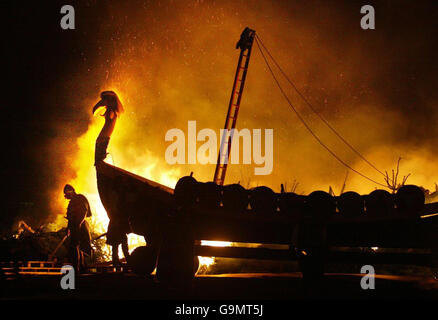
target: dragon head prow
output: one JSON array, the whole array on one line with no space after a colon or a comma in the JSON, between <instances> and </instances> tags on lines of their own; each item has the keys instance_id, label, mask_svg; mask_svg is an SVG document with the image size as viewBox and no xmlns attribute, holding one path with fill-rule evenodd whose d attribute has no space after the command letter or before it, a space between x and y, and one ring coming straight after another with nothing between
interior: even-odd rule
<instances>
[{"instance_id":1,"label":"dragon head prow","mask_svg":"<svg viewBox=\"0 0 438 320\"><path fill-rule=\"evenodd\" d=\"M102 91L100 95L101 99L93 108L93 112L94 116L100 108L106 108L106 112L111 111L115 112L117 114L123 113L124 110L121 102L117 95L114 91Z\"/></svg>"},{"instance_id":2,"label":"dragon head prow","mask_svg":"<svg viewBox=\"0 0 438 320\"><path fill-rule=\"evenodd\" d=\"M105 121L104 125L99 134L96 140L95 155L95 164L96 166L106 158L107 152L106 152L110 138L115 127L117 119L123 111L123 107L117 95L114 91L103 91L100 95L101 99L93 108L93 115L101 108L105 108L105 111L103 115L105 117Z\"/></svg>"}]
</instances>

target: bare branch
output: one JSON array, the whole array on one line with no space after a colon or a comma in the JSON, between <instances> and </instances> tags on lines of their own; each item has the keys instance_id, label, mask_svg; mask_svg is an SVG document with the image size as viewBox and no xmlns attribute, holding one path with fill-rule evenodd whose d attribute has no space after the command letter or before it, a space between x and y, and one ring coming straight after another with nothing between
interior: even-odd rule
<instances>
[{"instance_id":1,"label":"bare branch","mask_svg":"<svg viewBox=\"0 0 438 320\"><path fill-rule=\"evenodd\" d=\"M388 173L386 170L384 179L386 183L388 188L393 192L391 193L396 193L398 189L405 185L407 181L407 180L411 174L410 173L402 178L402 182L398 184L398 178L400 171L400 163L402 159L400 156L397 162L396 170L392 169L392 178L390 178Z\"/></svg>"}]
</instances>

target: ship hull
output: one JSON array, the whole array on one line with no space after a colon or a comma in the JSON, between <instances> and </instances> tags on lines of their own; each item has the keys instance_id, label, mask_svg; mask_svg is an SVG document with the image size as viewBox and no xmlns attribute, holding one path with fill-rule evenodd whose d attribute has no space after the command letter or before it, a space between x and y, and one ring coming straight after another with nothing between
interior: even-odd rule
<instances>
[{"instance_id":1,"label":"ship hull","mask_svg":"<svg viewBox=\"0 0 438 320\"><path fill-rule=\"evenodd\" d=\"M129 225L132 232L144 236L149 244L156 241L159 236L161 227L168 216L170 216L174 210L173 189L101 161L96 165L97 185L100 198L110 220L117 221L123 225Z\"/></svg>"}]
</instances>

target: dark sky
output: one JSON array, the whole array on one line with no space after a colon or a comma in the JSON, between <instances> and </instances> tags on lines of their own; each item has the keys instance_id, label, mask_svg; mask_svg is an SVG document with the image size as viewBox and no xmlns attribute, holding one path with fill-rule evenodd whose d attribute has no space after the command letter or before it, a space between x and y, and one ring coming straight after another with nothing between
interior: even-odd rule
<instances>
[{"instance_id":1,"label":"dark sky","mask_svg":"<svg viewBox=\"0 0 438 320\"><path fill-rule=\"evenodd\" d=\"M84 111L67 107L76 94L96 96L99 85L98 81L79 93L74 92L67 84L71 76L103 61L99 53L101 43L107 43L117 32L110 28L106 34L111 6L105 1L72 1L76 11L76 30L62 30L59 25L61 15L59 11L66 1L1 1L2 16L3 88L1 127L4 144L1 160L1 180L4 187L0 223L3 228L8 228L15 218L24 212L33 215L32 222L38 224L46 217L48 208L46 190L53 183L56 170L62 170L62 166L54 168L48 158L55 155L47 153L47 145L54 142L61 143L59 137L65 136L63 150L75 151L74 139L86 130L89 115ZM290 19L302 19L310 16L315 22L315 29L322 29L329 25L326 34L320 32L322 42L334 43L347 34L351 43L351 32L336 26L330 14L345 21L359 25L358 7L365 4L374 4L376 11L376 30L368 32L366 39L357 40L359 49L368 52L373 61L391 61L390 66L383 71L391 74L392 83L387 81L388 77L372 80L369 84L388 105L397 106L399 113L412 120L405 125L404 139L419 140L434 144L438 139L428 139L438 133L436 129L436 103L422 104L426 96L429 101L438 101L437 92L437 38L438 5L436 1L307 1L298 3L294 1L272 1L272 6L282 12L294 12ZM159 6L153 1L129 1L130 12L136 12L138 8L149 6L153 16L163 17L163 10L167 10L176 18L183 2L161 1ZM231 3L243 11L245 6L258 6L257 1L235 1ZM54 122L70 128L68 132L61 132ZM366 66L360 72L366 79L368 71ZM219 6L220 2L212 0L211 5ZM202 6L207 6L209 1L200 1Z\"/></svg>"},{"instance_id":2,"label":"dark sky","mask_svg":"<svg viewBox=\"0 0 438 320\"><path fill-rule=\"evenodd\" d=\"M2 165L1 178L5 187L2 214L2 227L12 222L14 217L25 211L37 217L31 221L37 225L47 214L48 206L44 191L51 182L52 175L46 164L50 161L44 147L56 134L53 127L53 121L78 122L78 131L71 134L76 135L81 132L81 121L86 115L78 114L73 110L64 107L70 93L61 86L54 92L53 87L65 80L81 64L80 51L84 48L92 48L96 40L74 31L65 31L60 28L60 9L65 1L35 1L23 3L15 1L6 1L1 3L4 26L3 31L2 51L5 55L3 59L4 81L3 91L6 97L2 104L2 134L6 145L2 154ZM92 10L88 11L85 2L76 6L77 14L76 23L87 25L87 30L91 36L99 23L99 11L96 5ZM93 59L93 50L90 50L89 59Z\"/></svg>"}]
</instances>

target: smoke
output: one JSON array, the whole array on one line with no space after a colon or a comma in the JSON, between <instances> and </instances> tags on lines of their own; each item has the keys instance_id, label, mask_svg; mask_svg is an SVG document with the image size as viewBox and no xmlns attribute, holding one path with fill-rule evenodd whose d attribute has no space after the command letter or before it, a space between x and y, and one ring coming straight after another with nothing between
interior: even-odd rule
<instances>
[{"instance_id":1,"label":"smoke","mask_svg":"<svg viewBox=\"0 0 438 320\"><path fill-rule=\"evenodd\" d=\"M426 3L407 10L408 2L374 4L377 14L376 31L360 30L360 2L350 0L344 4L318 1L296 3L280 1L140 1L100 4L88 2L76 12L86 15L77 24L94 19L92 30L82 30L79 41L77 67L66 77L54 84L50 94L55 92L65 104L61 108L81 114L73 121L59 120L52 129L57 133L52 143L46 145L47 165L53 173L53 180L47 192L48 197L59 199L52 204L52 217L65 209L61 194L63 184L72 183L79 192L97 195L93 162L94 142L104 120L91 116L91 109L102 90L113 90L118 93L126 110L118 122L109 147L110 160L120 167L173 187L179 177L193 171L196 179L203 181L213 180L214 165L167 165L163 157L168 144L163 139L168 129L177 128L187 132L187 120L196 120L198 129L211 128L217 132L223 127L238 55L235 45L243 29L248 26L257 32L280 64L297 86L316 108L348 141L381 170L390 170L395 167L398 157L402 155L401 175L412 174L407 182L431 188L438 177L434 147L438 142L436 102L436 62L433 58L432 39L436 39L432 18L405 21L410 15L427 16L430 9ZM270 176L254 176L252 165L230 165L225 183L241 182L244 186L266 185L279 192L281 183L299 182L297 192L306 193L319 189L327 191L330 184L339 193L347 170L332 157L312 138L282 98L254 44L237 128L274 128L274 169ZM283 85L294 104L315 131L337 154L354 168L384 184L383 177L344 146L310 111L284 80ZM346 189L367 193L378 186L350 172Z\"/></svg>"}]
</instances>

